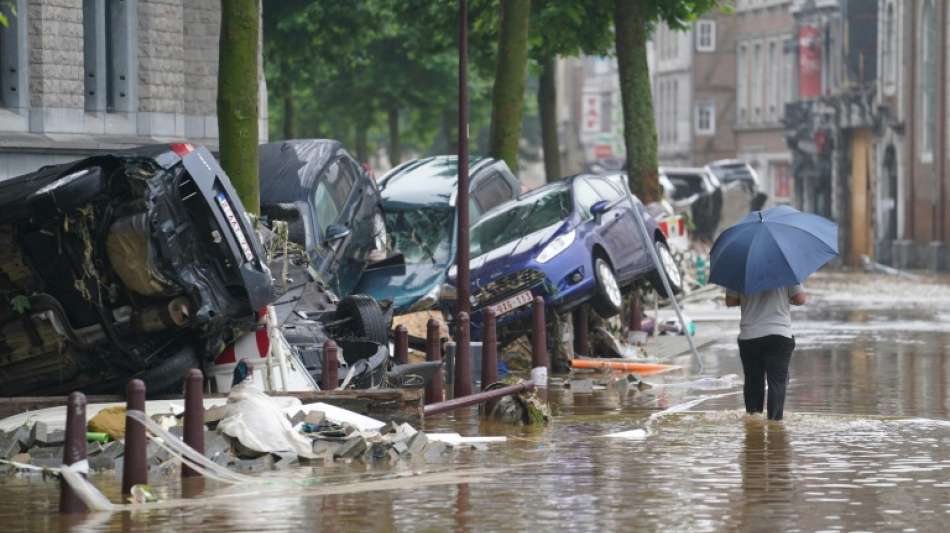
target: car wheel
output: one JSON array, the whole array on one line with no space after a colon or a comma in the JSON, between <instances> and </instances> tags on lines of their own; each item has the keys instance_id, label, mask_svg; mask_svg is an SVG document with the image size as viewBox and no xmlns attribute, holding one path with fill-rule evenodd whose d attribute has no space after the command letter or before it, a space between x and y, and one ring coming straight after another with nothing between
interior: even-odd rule
<instances>
[{"instance_id":1,"label":"car wheel","mask_svg":"<svg viewBox=\"0 0 950 533\"><path fill-rule=\"evenodd\" d=\"M674 294L679 294L682 290L682 276L676 261L666 244L661 241L656 241L654 246L661 266L666 273L668 282ZM661 277L657 271L653 271L650 278L652 284L655 290L661 297L666 298L670 296L667 292L663 284Z\"/></svg>"},{"instance_id":2,"label":"car wheel","mask_svg":"<svg viewBox=\"0 0 950 533\"><path fill-rule=\"evenodd\" d=\"M337 333L346 338L356 338L363 339L388 346L388 331L385 316L377 301L371 297L364 295L353 295L345 297L340 303L334 315L334 321L343 321L337 328Z\"/></svg>"},{"instance_id":3,"label":"car wheel","mask_svg":"<svg viewBox=\"0 0 950 533\"><path fill-rule=\"evenodd\" d=\"M600 257L594 257L594 273L596 286L595 293L592 304L596 312L603 318L609 318L619 313L622 306L622 297L620 288L612 267L606 260Z\"/></svg>"},{"instance_id":4,"label":"car wheel","mask_svg":"<svg viewBox=\"0 0 950 533\"><path fill-rule=\"evenodd\" d=\"M173 355L167 358L156 366L139 373L136 377L140 378L145 383L147 394L151 397L165 393L181 392L184 378L189 370L203 367L194 347L186 345Z\"/></svg>"}]
</instances>

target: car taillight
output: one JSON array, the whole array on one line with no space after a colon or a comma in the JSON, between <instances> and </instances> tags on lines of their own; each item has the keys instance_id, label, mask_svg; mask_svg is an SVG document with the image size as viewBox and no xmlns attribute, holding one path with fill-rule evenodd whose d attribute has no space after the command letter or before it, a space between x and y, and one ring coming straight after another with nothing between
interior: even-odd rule
<instances>
[{"instance_id":1,"label":"car taillight","mask_svg":"<svg viewBox=\"0 0 950 533\"><path fill-rule=\"evenodd\" d=\"M175 143L170 145L170 149L178 155L182 157L194 151L194 146L189 143Z\"/></svg>"},{"instance_id":2,"label":"car taillight","mask_svg":"<svg viewBox=\"0 0 950 533\"><path fill-rule=\"evenodd\" d=\"M685 235L685 222L684 218L680 217L678 220L678 235Z\"/></svg>"},{"instance_id":3,"label":"car taillight","mask_svg":"<svg viewBox=\"0 0 950 533\"><path fill-rule=\"evenodd\" d=\"M659 224L660 229L663 234L667 237L669 237L669 229L667 221L660 221Z\"/></svg>"}]
</instances>

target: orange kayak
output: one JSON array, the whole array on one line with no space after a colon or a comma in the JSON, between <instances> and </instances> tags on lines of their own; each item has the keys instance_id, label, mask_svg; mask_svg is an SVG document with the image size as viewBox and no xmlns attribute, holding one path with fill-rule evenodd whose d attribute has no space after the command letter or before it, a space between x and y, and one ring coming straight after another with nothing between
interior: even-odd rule
<instances>
[{"instance_id":1,"label":"orange kayak","mask_svg":"<svg viewBox=\"0 0 950 533\"><path fill-rule=\"evenodd\" d=\"M657 374L681 368L680 366L656 363L643 363L606 359L588 359L576 358L571 361L572 368L587 369L609 369L646 375Z\"/></svg>"}]
</instances>

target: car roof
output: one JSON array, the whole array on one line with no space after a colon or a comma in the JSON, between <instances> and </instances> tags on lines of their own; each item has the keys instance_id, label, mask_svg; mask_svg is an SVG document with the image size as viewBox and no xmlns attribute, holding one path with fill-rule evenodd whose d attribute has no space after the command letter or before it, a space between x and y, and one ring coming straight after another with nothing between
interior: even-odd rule
<instances>
[{"instance_id":1,"label":"car roof","mask_svg":"<svg viewBox=\"0 0 950 533\"><path fill-rule=\"evenodd\" d=\"M704 175L708 172L705 168L699 167L659 167L658 171L661 174L697 174Z\"/></svg>"},{"instance_id":2,"label":"car roof","mask_svg":"<svg viewBox=\"0 0 950 533\"><path fill-rule=\"evenodd\" d=\"M259 147L259 167L261 204L290 203L305 198L310 187L326 166L343 146L340 142L332 139L296 139L264 144Z\"/></svg>"},{"instance_id":3,"label":"car roof","mask_svg":"<svg viewBox=\"0 0 950 533\"><path fill-rule=\"evenodd\" d=\"M449 206L458 184L457 155L442 155L413 160L396 167L379 180L383 204L392 207L425 205L432 206ZM469 160L469 174L470 178L497 161L493 158L472 156Z\"/></svg>"},{"instance_id":4,"label":"car roof","mask_svg":"<svg viewBox=\"0 0 950 533\"><path fill-rule=\"evenodd\" d=\"M720 160L717 160L709 163L708 166L716 166L737 165L748 165L748 162L742 160L736 159L724 159Z\"/></svg>"}]
</instances>

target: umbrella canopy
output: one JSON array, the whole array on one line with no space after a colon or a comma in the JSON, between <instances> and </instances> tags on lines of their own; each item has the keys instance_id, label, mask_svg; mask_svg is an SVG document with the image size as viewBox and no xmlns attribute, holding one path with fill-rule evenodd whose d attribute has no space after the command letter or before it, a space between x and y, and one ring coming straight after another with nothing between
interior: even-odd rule
<instances>
[{"instance_id":1,"label":"umbrella canopy","mask_svg":"<svg viewBox=\"0 0 950 533\"><path fill-rule=\"evenodd\" d=\"M752 212L737 224L724 231L717 239L710 253L711 282L744 294L750 294L800 283L810 275L838 254L838 229L836 224L820 216L800 212L788 206L780 206L763 211Z\"/></svg>"}]
</instances>

